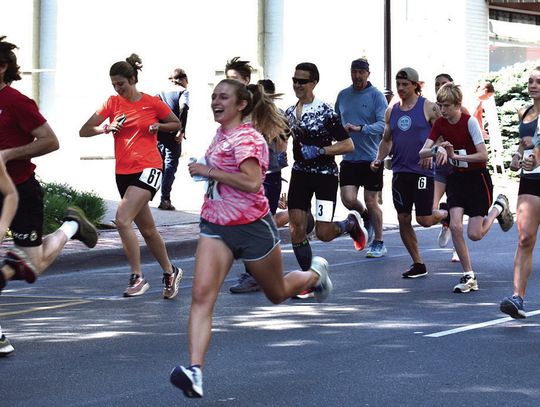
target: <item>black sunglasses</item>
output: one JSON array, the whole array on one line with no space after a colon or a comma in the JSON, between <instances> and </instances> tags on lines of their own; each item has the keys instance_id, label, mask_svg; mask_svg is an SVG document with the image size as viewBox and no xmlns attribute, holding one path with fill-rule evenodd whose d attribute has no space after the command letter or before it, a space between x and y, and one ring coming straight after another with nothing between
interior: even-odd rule
<instances>
[{"instance_id":1,"label":"black sunglasses","mask_svg":"<svg viewBox=\"0 0 540 407\"><path fill-rule=\"evenodd\" d=\"M292 80L294 84L298 84L303 85L313 81L310 79L304 79L292 77Z\"/></svg>"}]
</instances>

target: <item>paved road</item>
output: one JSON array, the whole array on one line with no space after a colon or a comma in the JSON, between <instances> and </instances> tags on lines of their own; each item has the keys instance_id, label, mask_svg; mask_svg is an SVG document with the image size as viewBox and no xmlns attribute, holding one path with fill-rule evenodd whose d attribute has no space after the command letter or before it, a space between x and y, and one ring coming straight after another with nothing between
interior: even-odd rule
<instances>
[{"instance_id":1,"label":"paved road","mask_svg":"<svg viewBox=\"0 0 540 407\"><path fill-rule=\"evenodd\" d=\"M470 245L481 291L469 294L454 294L451 289L460 276L460 264L450 263L451 250L436 247L437 227L417 232L430 273L427 278L406 281L399 276L410 262L396 231L386 232L387 258L366 260L361 253L354 253L349 238L340 238L331 243L314 243L314 253L330 260L335 292L327 304L292 300L274 307L260 293L230 296L225 287L216 307L213 338L205 372L205 398L198 401L188 400L168 382L168 372L176 363L187 361L186 332L193 259L186 256L175 261L187 271L179 297L171 302L160 299L159 270L152 264L144 269L153 287L142 298L126 299L119 297L128 279L127 267L90 268L83 272L55 273L40 279L34 286L13 282L0 298L0 322L17 349L14 355L0 360L0 406L166 406L175 405L234 406L453 406L540 405L539 348L540 316L531 314L540 308L538 277L532 276L526 306L532 316L522 321L511 321L498 311L498 300L511 292L511 270L517 230L502 233L496 224L484 240ZM284 245L286 269L297 267L290 246ZM237 264L226 285L233 281L240 268Z\"/></svg>"}]
</instances>

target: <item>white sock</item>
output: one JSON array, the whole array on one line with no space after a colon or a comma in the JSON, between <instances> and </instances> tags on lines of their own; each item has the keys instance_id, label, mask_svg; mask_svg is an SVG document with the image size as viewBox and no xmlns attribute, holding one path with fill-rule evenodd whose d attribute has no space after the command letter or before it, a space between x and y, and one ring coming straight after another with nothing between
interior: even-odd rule
<instances>
[{"instance_id":1,"label":"white sock","mask_svg":"<svg viewBox=\"0 0 540 407\"><path fill-rule=\"evenodd\" d=\"M67 236L68 240L72 238L77 232L79 227L78 223L75 221L66 221L60 226L59 230L63 231L66 236Z\"/></svg>"},{"instance_id":2,"label":"white sock","mask_svg":"<svg viewBox=\"0 0 540 407\"><path fill-rule=\"evenodd\" d=\"M498 210L498 215L496 216L498 216L502 213L503 209L502 205L501 205L497 202L493 204L492 207Z\"/></svg>"},{"instance_id":3,"label":"white sock","mask_svg":"<svg viewBox=\"0 0 540 407\"><path fill-rule=\"evenodd\" d=\"M472 271L465 272L464 275L468 275L472 277L473 277L475 276L474 271L470 270Z\"/></svg>"}]
</instances>

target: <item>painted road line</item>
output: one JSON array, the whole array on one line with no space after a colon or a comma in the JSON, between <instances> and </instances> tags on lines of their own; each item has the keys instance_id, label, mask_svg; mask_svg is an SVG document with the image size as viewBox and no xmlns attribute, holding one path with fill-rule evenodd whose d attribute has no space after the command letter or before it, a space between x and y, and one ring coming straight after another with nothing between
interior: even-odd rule
<instances>
[{"instance_id":1,"label":"painted road line","mask_svg":"<svg viewBox=\"0 0 540 407\"><path fill-rule=\"evenodd\" d=\"M428 337L437 338L450 335L469 331L486 327L495 325L500 324L511 321L515 321L515 319L509 317L506 317L484 322L465 326L458 328L453 329L429 334L423 336ZM526 315L528 317L540 314L540 309L535 311L527 312Z\"/></svg>"},{"instance_id":2,"label":"painted road line","mask_svg":"<svg viewBox=\"0 0 540 407\"><path fill-rule=\"evenodd\" d=\"M62 304L48 306L38 307L34 307L23 310L18 311L6 312L0 313L0 317L4 317L9 316L26 314L41 311L50 310L69 307L72 306L90 303L92 301L87 301L81 300L83 301L72 301L66 302Z\"/></svg>"}]
</instances>

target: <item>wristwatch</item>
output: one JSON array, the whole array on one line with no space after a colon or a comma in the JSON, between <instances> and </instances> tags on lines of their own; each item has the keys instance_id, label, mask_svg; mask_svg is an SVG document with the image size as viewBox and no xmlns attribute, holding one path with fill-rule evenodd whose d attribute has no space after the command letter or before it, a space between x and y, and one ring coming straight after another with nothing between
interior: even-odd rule
<instances>
[{"instance_id":1,"label":"wristwatch","mask_svg":"<svg viewBox=\"0 0 540 407\"><path fill-rule=\"evenodd\" d=\"M359 125L360 129L359 132L362 132L364 125L362 124Z\"/></svg>"},{"instance_id":2,"label":"wristwatch","mask_svg":"<svg viewBox=\"0 0 540 407\"><path fill-rule=\"evenodd\" d=\"M319 156L322 156L326 154L326 151L324 147L320 147L322 148L319 148L318 153Z\"/></svg>"}]
</instances>

